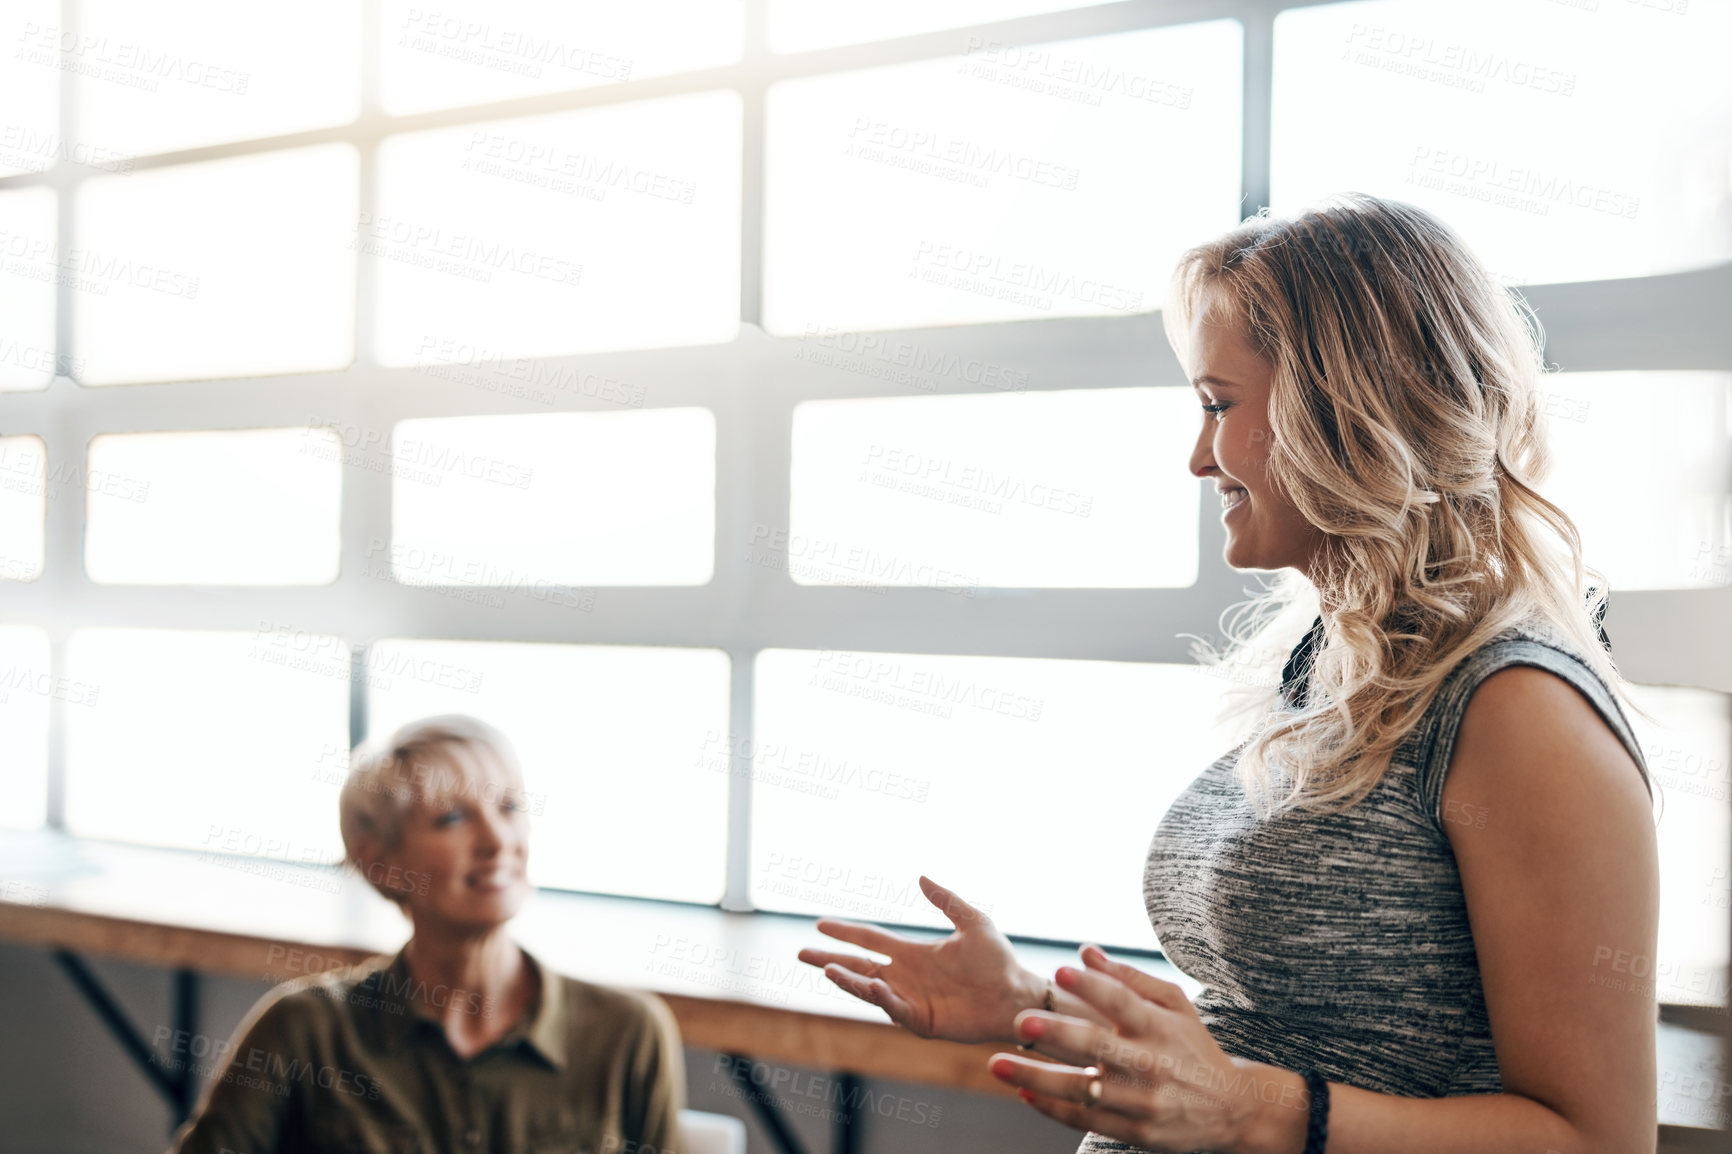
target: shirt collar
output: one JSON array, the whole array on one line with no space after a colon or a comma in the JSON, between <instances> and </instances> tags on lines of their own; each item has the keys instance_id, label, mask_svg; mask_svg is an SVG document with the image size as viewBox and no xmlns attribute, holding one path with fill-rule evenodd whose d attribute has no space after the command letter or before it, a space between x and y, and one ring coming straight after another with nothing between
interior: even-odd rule
<instances>
[{"instance_id":1,"label":"shirt collar","mask_svg":"<svg viewBox=\"0 0 1732 1154\"><path fill-rule=\"evenodd\" d=\"M1298 709L1303 708L1308 697L1308 682L1316 651L1322 640L1324 629L1322 616L1319 615L1305 635L1291 652L1284 666L1282 674L1281 696L1290 708Z\"/></svg>"},{"instance_id":2,"label":"shirt collar","mask_svg":"<svg viewBox=\"0 0 1732 1154\"><path fill-rule=\"evenodd\" d=\"M556 1068L564 1070L567 1060L567 1016L571 1009L566 997L565 981L562 976L543 967L528 951L523 950L525 961L540 977L538 997L528 1016L525 1040Z\"/></svg>"},{"instance_id":3,"label":"shirt collar","mask_svg":"<svg viewBox=\"0 0 1732 1154\"><path fill-rule=\"evenodd\" d=\"M368 1000L355 1002L355 1008L375 1011L370 1015L376 1023L378 1040L385 1049L394 1050L403 1046L418 1029L441 1030L441 1024L416 1003L404 947L383 967L367 977L355 988L355 996ZM546 969L528 950L522 950L525 962L538 977L538 996L523 1016L495 1045L495 1049L518 1041L531 1047L555 1068L563 1070L567 1063L566 1020L570 1009L562 976Z\"/></svg>"}]
</instances>

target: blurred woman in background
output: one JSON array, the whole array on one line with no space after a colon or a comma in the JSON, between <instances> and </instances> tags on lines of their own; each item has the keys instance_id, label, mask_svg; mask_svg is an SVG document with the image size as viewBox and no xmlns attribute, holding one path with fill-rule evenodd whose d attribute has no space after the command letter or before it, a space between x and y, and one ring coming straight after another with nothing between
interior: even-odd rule
<instances>
[{"instance_id":1,"label":"blurred woman in background","mask_svg":"<svg viewBox=\"0 0 1732 1154\"><path fill-rule=\"evenodd\" d=\"M521 771L504 735L474 719L452 715L411 723L375 749L358 750L339 802L346 861L410 918L411 938L395 957L285 983L261 1000L238 1030L228 1070L211 1084L197 1112L176 1136L172 1150L187 1154L428 1150L667 1150L673 1144L684 1091L683 1054L673 1016L654 995L604 988L553 973L510 939L506 926L527 899L528 822Z\"/></svg>"}]
</instances>

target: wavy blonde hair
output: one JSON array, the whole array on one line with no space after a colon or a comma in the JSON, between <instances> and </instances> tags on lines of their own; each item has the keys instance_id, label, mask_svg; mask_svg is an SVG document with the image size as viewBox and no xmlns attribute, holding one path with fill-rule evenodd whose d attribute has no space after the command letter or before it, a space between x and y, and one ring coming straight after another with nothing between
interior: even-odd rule
<instances>
[{"instance_id":1,"label":"wavy blonde hair","mask_svg":"<svg viewBox=\"0 0 1732 1154\"><path fill-rule=\"evenodd\" d=\"M1298 711L1274 710L1269 677L1238 697L1240 717L1256 719L1238 760L1239 777L1260 816L1291 808L1331 813L1352 807L1375 787L1453 667L1494 635L1517 623L1543 622L1584 657L1624 704L1637 711L1597 631L1609 586L1603 574L1584 565L1578 532L1568 515L1537 492L1550 466L1537 386L1544 370L1539 321L1519 295L1502 287L1449 228L1416 206L1349 193L1286 220L1260 215L1182 256L1163 323L1182 362L1196 313L1216 311L1241 324L1250 345L1271 363L1269 480L1324 537L1310 578L1289 569L1222 618L1230 647L1196 646L1197 660L1244 669L1279 669L1290 647L1326 604L1307 702Z\"/></svg>"}]
</instances>

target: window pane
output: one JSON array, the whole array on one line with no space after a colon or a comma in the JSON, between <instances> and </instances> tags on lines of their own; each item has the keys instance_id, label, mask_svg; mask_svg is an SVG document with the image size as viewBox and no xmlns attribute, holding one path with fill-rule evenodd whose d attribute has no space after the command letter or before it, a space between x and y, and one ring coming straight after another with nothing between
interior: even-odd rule
<instances>
[{"instance_id":1,"label":"window pane","mask_svg":"<svg viewBox=\"0 0 1732 1154\"><path fill-rule=\"evenodd\" d=\"M338 638L320 635L284 622L263 621L252 632L189 632L141 629L90 629L73 632L68 644L68 677L94 704L67 710L67 825L77 835L219 851L229 836L282 845L288 852L272 855L300 860L340 843L334 794L312 786L315 769L347 744L350 675L348 646Z\"/></svg>"},{"instance_id":2,"label":"window pane","mask_svg":"<svg viewBox=\"0 0 1732 1154\"><path fill-rule=\"evenodd\" d=\"M1185 467L1199 420L1191 389L1127 388L962 396L806 402L794 410L791 524L783 538L762 527L751 543L756 562L787 570L801 584L1053 587L1190 586L1198 572L1198 484Z\"/></svg>"},{"instance_id":3,"label":"window pane","mask_svg":"<svg viewBox=\"0 0 1732 1154\"><path fill-rule=\"evenodd\" d=\"M1238 220L1241 144L1241 25L1221 21L1027 47L991 43L960 57L778 83L767 95L764 327L777 335L835 328L857 330L1074 315L1116 315L1157 309L1179 252Z\"/></svg>"},{"instance_id":4,"label":"window pane","mask_svg":"<svg viewBox=\"0 0 1732 1154\"><path fill-rule=\"evenodd\" d=\"M1724 82L1724 45L1732 42L1732 6L1713 4L1526 4L1471 0L1448 4L1392 0L1294 9L1279 14L1275 42L1272 196L1276 210L1290 212L1321 196L1350 189L1404 200L1436 212L1463 236L1494 271L1516 282L1553 282L1638 276L1710 264L1732 256L1727 140L1732 121L1732 87Z\"/></svg>"},{"instance_id":5,"label":"window pane","mask_svg":"<svg viewBox=\"0 0 1732 1154\"><path fill-rule=\"evenodd\" d=\"M86 690L53 675L48 636L43 630L19 625L0 625L0 746L6 753L0 760L0 828L25 829L39 827L46 819L48 734L50 702L57 696L69 703L70 710L85 704Z\"/></svg>"},{"instance_id":6,"label":"window pane","mask_svg":"<svg viewBox=\"0 0 1732 1154\"><path fill-rule=\"evenodd\" d=\"M727 731L730 674L727 656L716 650L392 640L368 647L368 732L381 736L416 718L452 711L477 716L499 727L512 742L522 763L534 826L530 874L538 885L705 903L716 903L724 890L728 776L708 771L699 753L705 740Z\"/></svg>"},{"instance_id":7,"label":"window pane","mask_svg":"<svg viewBox=\"0 0 1732 1154\"><path fill-rule=\"evenodd\" d=\"M1653 969L1657 1000L1664 1002L1727 1003L1728 909L1731 893L1727 865L1732 846L1728 801L1732 782L1732 696L1703 690L1637 685L1630 694L1638 706L1656 715L1656 725L1632 713L1630 717L1654 781L1660 819L1657 827L1661 872L1661 907L1657 963Z\"/></svg>"},{"instance_id":8,"label":"window pane","mask_svg":"<svg viewBox=\"0 0 1732 1154\"><path fill-rule=\"evenodd\" d=\"M1605 571L1614 591L1621 589L1700 587L1732 583L1732 374L1695 372L1564 373L1546 378L1544 399L1555 462L1551 479L1540 488L1573 518L1582 536L1587 562Z\"/></svg>"},{"instance_id":9,"label":"window pane","mask_svg":"<svg viewBox=\"0 0 1732 1154\"><path fill-rule=\"evenodd\" d=\"M730 341L738 330L741 103L734 93L703 94L391 137L381 146L379 214L361 219L355 239L378 268L378 357L393 365Z\"/></svg>"},{"instance_id":10,"label":"window pane","mask_svg":"<svg viewBox=\"0 0 1732 1154\"><path fill-rule=\"evenodd\" d=\"M92 580L105 583L208 585L280 585L325 584L335 579L339 568L341 481L338 434L324 428L103 435L92 440L89 451L86 568Z\"/></svg>"},{"instance_id":11,"label":"window pane","mask_svg":"<svg viewBox=\"0 0 1732 1154\"><path fill-rule=\"evenodd\" d=\"M0 8L0 36L11 49L8 66L0 71L0 176L49 168L64 158L70 159L83 153L60 135L58 122L60 65L59 0L13 0Z\"/></svg>"},{"instance_id":12,"label":"window pane","mask_svg":"<svg viewBox=\"0 0 1732 1154\"><path fill-rule=\"evenodd\" d=\"M727 64L740 59L743 20L741 0L634 0L629 4L595 0L574 4L561 0L458 0L430 7L401 0L384 0L381 17L383 100L387 112L399 114L503 100L539 93L561 91Z\"/></svg>"},{"instance_id":13,"label":"window pane","mask_svg":"<svg viewBox=\"0 0 1732 1154\"><path fill-rule=\"evenodd\" d=\"M92 179L81 185L76 204L78 249L66 259L64 273L75 277L77 353L86 367L81 383L102 384L339 369L352 360L354 296L353 224L356 218L357 155L349 145L328 145Z\"/></svg>"},{"instance_id":14,"label":"window pane","mask_svg":"<svg viewBox=\"0 0 1732 1154\"><path fill-rule=\"evenodd\" d=\"M398 581L418 585L701 585L713 573L715 524L715 419L708 410L694 408L621 412L422 419L399 422L392 433L393 514L392 569Z\"/></svg>"},{"instance_id":15,"label":"window pane","mask_svg":"<svg viewBox=\"0 0 1732 1154\"><path fill-rule=\"evenodd\" d=\"M767 0L768 38L772 52L796 52L873 40L877 40L1085 6L1094 0L880 0L871 4L837 4L830 0Z\"/></svg>"},{"instance_id":16,"label":"window pane","mask_svg":"<svg viewBox=\"0 0 1732 1154\"><path fill-rule=\"evenodd\" d=\"M38 436L0 437L0 581L30 581L42 576L45 560L45 522L47 497L49 492L45 443ZM63 482L54 491L57 497L67 491Z\"/></svg>"},{"instance_id":17,"label":"window pane","mask_svg":"<svg viewBox=\"0 0 1732 1154\"><path fill-rule=\"evenodd\" d=\"M1208 728L1225 683L1190 666L1061 660L766 650L756 663L756 746L733 751L751 761L753 781L752 900L763 908L935 926L946 924L917 888L923 872L986 910L1009 933L1146 948L1156 945L1139 890L1147 849L1161 815L1187 783L1233 745L1221 730ZM1040 855L1002 854L1006 831L1022 828L1033 802L1048 826L1090 830L1086 884ZM1055 775L1070 775L1067 788L1054 787Z\"/></svg>"},{"instance_id":18,"label":"window pane","mask_svg":"<svg viewBox=\"0 0 1732 1154\"><path fill-rule=\"evenodd\" d=\"M0 333L0 391L45 389L57 372L69 374L76 368L56 356L56 275L59 264L56 231L56 199L53 192L42 187L0 191L0 316L5 318L5 331Z\"/></svg>"},{"instance_id":19,"label":"window pane","mask_svg":"<svg viewBox=\"0 0 1732 1154\"><path fill-rule=\"evenodd\" d=\"M360 110L360 4L355 0L298 0L293 6L267 10L223 0L80 0L81 34L68 55L79 77L78 104L81 136L125 155L149 154L348 123Z\"/></svg>"}]
</instances>

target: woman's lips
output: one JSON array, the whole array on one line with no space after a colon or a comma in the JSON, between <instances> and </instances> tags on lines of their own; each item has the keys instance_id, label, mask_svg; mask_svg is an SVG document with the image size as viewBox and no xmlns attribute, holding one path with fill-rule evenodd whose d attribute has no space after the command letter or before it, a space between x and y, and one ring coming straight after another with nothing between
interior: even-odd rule
<instances>
[{"instance_id":1,"label":"woman's lips","mask_svg":"<svg viewBox=\"0 0 1732 1154\"><path fill-rule=\"evenodd\" d=\"M1248 502L1249 496L1248 491L1240 487L1227 487L1220 490L1223 514Z\"/></svg>"}]
</instances>

